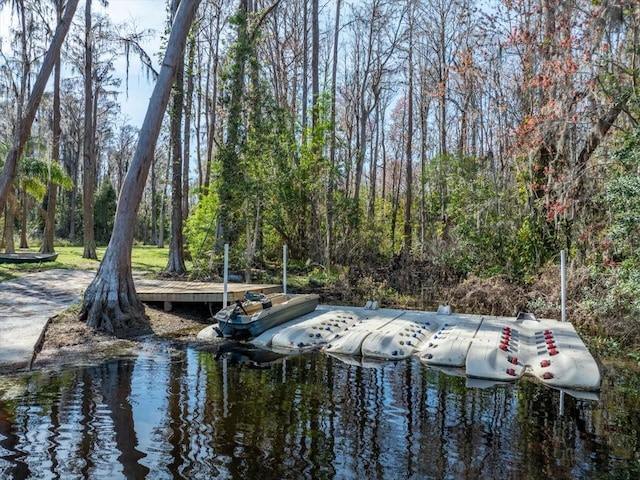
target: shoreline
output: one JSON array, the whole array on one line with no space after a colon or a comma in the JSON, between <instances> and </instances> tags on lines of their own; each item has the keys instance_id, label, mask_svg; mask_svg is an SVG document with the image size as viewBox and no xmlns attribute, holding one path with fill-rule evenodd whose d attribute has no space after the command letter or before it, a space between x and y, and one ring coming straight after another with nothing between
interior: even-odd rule
<instances>
[{"instance_id":1,"label":"shoreline","mask_svg":"<svg viewBox=\"0 0 640 480\"><path fill-rule=\"evenodd\" d=\"M34 356L29 369L21 372L30 372L67 367L89 362L99 362L115 358L134 355L144 342L151 339L157 340L189 342L196 340L197 333L211 322L196 309L183 308L168 312L145 304L145 311L149 319L152 332L124 339L96 331L77 319L77 309L72 308L51 319L45 329L41 340L34 352ZM17 371L3 373L21 373Z\"/></svg>"}]
</instances>

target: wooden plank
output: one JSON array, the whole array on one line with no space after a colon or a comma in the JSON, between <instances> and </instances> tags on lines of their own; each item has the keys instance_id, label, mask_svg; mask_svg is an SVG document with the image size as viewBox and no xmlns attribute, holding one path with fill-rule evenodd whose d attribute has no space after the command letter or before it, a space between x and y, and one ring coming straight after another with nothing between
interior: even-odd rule
<instances>
[{"instance_id":1,"label":"wooden plank","mask_svg":"<svg viewBox=\"0 0 640 480\"><path fill-rule=\"evenodd\" d=\"M177 281L163 280L139 279L134 282L139 299L144 302L162 302L169 305L174 302L195 303L221 303L223 299L223 291L224 287L222 283ZM283 288L279 285L267 284L242 284L230 283L228 287L228 300L244 299L244 294L248 291L267 294L281 292Z\"/></svg>"}]
</instances>

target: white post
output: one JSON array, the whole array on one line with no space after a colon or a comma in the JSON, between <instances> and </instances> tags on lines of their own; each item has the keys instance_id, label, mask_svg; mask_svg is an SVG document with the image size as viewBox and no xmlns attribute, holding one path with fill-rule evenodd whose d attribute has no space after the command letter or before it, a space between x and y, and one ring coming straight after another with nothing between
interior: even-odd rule
<instances>
[{"instance_id":1,"label":"white post","mask_svg":"<svg viewBox=\"0 0 640 480\"><path fill-rule=\"evenodd\" d=\"M228 304L228 265L229 249L229 245L225 243L224 248L224 256L223 279L223 293L222 308L226 308Z\"/></svg>"},{"instance_id":2,"label":"white post","mask_svg":"<svg viewBox=\"0 0 640 480\"><path fill-rule=\"evenodd\" d=\"M287 246L285 243L283 246L283 293L286 294L287 292Z\"/></svg>"},{"instance_id":3,"label":"white post","mask_svg":"<svg viewBox=\"0 0 640 480\"><path fill-rule=\"evenodd\" d=\"M562 322L566 322L566 253L563 249L560 253L561 253L561 318Z\"/></svg>"}]
</instances>

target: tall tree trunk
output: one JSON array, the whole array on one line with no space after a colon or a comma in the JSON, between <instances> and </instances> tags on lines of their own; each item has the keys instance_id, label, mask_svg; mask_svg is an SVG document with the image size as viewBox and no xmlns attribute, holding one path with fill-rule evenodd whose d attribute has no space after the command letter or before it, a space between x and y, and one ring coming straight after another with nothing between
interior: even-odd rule
<instances>
[{"instance_id":1,"label":"tall tree trunk","mask_svg":"<svg viewBox=\"0 0 640 480\"><path fill-rule=\"evenodd\" d=\"M405 257L408 259L411 253L413 228L412 227L412 202L413 174L412 169L413 121L413 42L414 14L413 9L410 5L409 21L408 58L407 65L408 75L407 110L406 171L406 193L404 222L403 249Z\"/></svg>"},{"instance_id":2,"label":"tall tree trunk","mask_svg":"<svg viewBox=\"0 0 640 480\"><path fill-rule=\"evenodd\" d=\"M138 298L134 286L131 264L131 256L137 212L139 208L165 111L168 103L177 70L182 58L188 33L200 0L182 0L174 20L161 69L154 88L140 133L136 150L122 187L113 228L119 235L112 235L107 250L94 279L85 292L80 318L94 328L119 335L131 334L137 330L148 328L148 319L144 312L144 307Z\"/></svg>"},{"instance_id":3,"label":"tall tree trunk","mask_svg":"<svg viewBox=\"0 0 640 480\"><path fill-rule=\"evenodd\" d=\"M302 144L306 144L307 126L308 125L307 118L308 92L308 33L309 28L308 27L309 16L308 11L308 2L304 1L303 26L303 44L302 48L303 60L302 85L301 114Z\"/></svg>"},{"instance_id":4,"label":"tall tree trunk","mask_svg":"<svg viewBox=\"0 0 640 480\"><path fill-rule=\"evenodd\" d=\"M27 229L28 205L28 196L26 191L23 188L20 193L21 195L21 205L22 209L21 214L21 224L20 247L22 249L28 248Z\"/></svg>"},{"instance_id":5,"label":"tall tree trunk","mask_svg":"<svg viewBox=\"0 0 640 480\"><path fill-rule=\"evenodd\" d=\"M336 94L337 78L338 48L340 24L341 0L337 0L334 31L331 82L331 97L330 120L331 129L330 138L330 169L327 182L326 205L325 247L325 266L328 267L332 264L333 253L332 249L334 216L333 207L333 196L335 187L334 182L334 171L336 163L336 149L337 145L336 138Z\"/></svg>"},{"instance_id":6,"label":"tall tree trunk","mask_svg":"<svg viewBox=\"0 0 640 480\"><path fill-rule=\"evenodd\" d=\"M216 16L216 39L213 58L213 64L211 70L212 84L210 92L211 98L207 100L207 107L208 111L207 120L207 149L205 171L203 183L203 193L207 194L209 189L214 146L217 129L217 113L218 91L218 57L220 41L219 41L221 26L221 11ZM209 90L207 87L206 94L209 95Z\"/></svg>"},{"instance_id":7,"label":"tall tree trunk","mask_svg":"<svg viewBox=\"0 0 640 480\"><path fill-rule=\"evenodd\" d=\"M318 134L319 128L320 100L319 77L319 9L318 0L312 0L311 24L312 34L312 52L311 65L312 87L312 122L311 154L316 176L320 177L321 173L320 168L320 143L321 139ZM320 230L320 201L319 196L320 192L318 186L314 186L310 192L311 198L311 221L310 226L311 240L310 244L311 248L310 254L314 260L319 263L323 262L322 255L323 251Z\"/></svg>"},{"instance_id":8,"label":"tall tree trunk","mask_svg":"<svg viewBox=\"0 0 640 480\"><path fill-rule=\"evenodd\" d=\"M173 91L170 126L172 178L171 185L172 192L171 203L172 207L171 216L171 230L168 263L166 272L172 275L183 276L186 272L184 257L183 232L183 209L182 198L184 194L182 182L183 165L182 146L182 134L181 130L184 101L184 57L182 57L177 66ZM171 13L174 18L179 5L179 0L173 0Z\"/></svg>"},{"instance_id":9,"label":"tall tree trunk","mask_svg":"<svg viewBox=\"0 0 640 480\"><path fill-rule=\"evenodd\" d=\"M93 106L94 108L93 95L92 34L92 23L91 14L92 0L86 0L85 9L85 52L84 75L85 100L84 105L84 132L83 157L83 258L92 259L97 259L95 240L94 223L95 164L94 145L95 140Z\"/></svg>"},{"instance_id":10,"label":"tall tree trunk","mask_svg":"<svg viewBox=\"0 0 640 480\"><path fill-rule=\"evenodd\" d=\"M438 68L438 85L439 95L438 93L440 111L439 126L440 155L444 156L448 153L447 144L447 98L448 82L447 49L446 34L445 30L446 26L446 16L444 12L440 12L441 20L439 24L439 40L438 51L439 55Z\"/></svg>"},{"instance_id":11,"label":"tall tree trunk","mask_svg":"<svg viewBox=\"0 0 640 480\"><path fill-rule=\"evenodd\" d=\"M30 134L33 122L46 85L56 62L59 58L62 44L70 27L79 0L68 0L64 16L57 26L53 39L44 59L23 115L18 121L12 145L7 156L0 178L0 215L4 210L7 198L17 173L18 161L22 154L27 140Z\"/></svg>"},{"instance_id":12,"label":"tall tree trunk","mask_svg":"<svg viewBox=\"0 0 640 480\"><path fill-rule=\"evenodd\" d=\"M366 140L367 124L369 112L365 104L365 84L363 80L361 92L361 97L358 103L359 105L359 120L356 144L356 167L354 185L354 199L357 205L359 205L360 189L362 181L364 162L366 155ZM358 208L358 218L359 216L359 206Z\"/></svg>"},{"instance_id":13,"label":"tall tree trunk","mask_svg":"<svg viewBox=\"0 0 640 480\"><path fill-rule=\"evenodd\" d=\"M426 185L427 157L428 145L427 141L429 109L430 105L429 94L427 90L425 79L421 77L420 86L420 96L422 99L420 111L420 127L421 131L420 152L420 236L421 252L423 260L427 250L426 241L427 217L427 196Z\"/></svg>"},{"instance_id":14,"label":"tall tree trunk","mask_svg":"<svg viewBox=\"0 0 640 480\"><path fill-rule=\"evenodd\" d=\"M72 190L71 195L69 218L69 235L71 242L76 242L76 231L75 227L76 221L76 215L78 200L78 187L80 156L81 156L79 144L77 148L74 152L74 157L76 160L73 166L73 184L74 186Z\"/></svg>"},{"instance_id":15,"label":"tall tree trunk","mask_svg":"<svg viewBox=\"0 0 640 480\"><path fill-rule=\"evenodd\" d=\"M14 230L15 220L15 216L18 209L18 203L15 195L13 192L9 195L5 218L4 241L5 239L5 253L15 253Z\"/></svg>"},{"instance_id":16,"label":"tall tree trunk","mask_svg":"<svg viewBox=\"0 0 640 480\"><path fill-rule=\"evenodd\" d=\"M374 122L375 126L375 135L370 164L370 185L367 215L367 221L370 226L372 226L374 221L377 190L377 175L378 161L380 146L380 132L381 128L380 121L380 113L381 107L377 101L376 103L375 114L375 118Z\"/></svg>"},{"instance_id":17,"label":"tall tree trunk","mask_svg":"<svg viewBox=\"0 0 640 480\"><path fill-rule=\"evenodd\" d=\"M238 223L237 216L243 204L244 195L238 190L238 182L242 176L240 165L239 151L244 149L243 130L243 103L245 99L245 85L246 65L249 59L249 45L251 41L248 27L249 5L249 0L241 0L236 18L237 22L237 41L238 47L232 61L233 65L229 81L230 96L228 110L226 140L220 155L221 162L220 179L218 186L220 227L217 232L217 244L227 243L233 244L241 233L241 227Z\"/></svg>"},{"instance_id":18,"label":"tall tree trunk","mask_svg":"<svg viewBox=\"0 0 640 480\"><path fill-rule=\"evenodd\" d=\"M60 103L61 62L59 58L55 65L53 89L53 108L52 145L51 162L55 164L59 164L60 156L61 116ZM42 244L40 250L41 253L52 253L56 250L54 248L55 226L55 217L58 187L54 182L48 181L48 190L47 209L45 215L45 224ZM56 2L57 10L57 20L59 24L62 15L61 6L61 2Z\"/></svg>"},{"instance_id":19,"label":"tall tree trunk","mask_svg":"<svg viewBox=\"0 0 640 480\"><path fill-rule=\"evenodd\" d=\"M151 164L151 210L152 208L151 217L152 243L158 245L158 213L156 175L156 158L154 154L154 158Z\"/></svg>"},{"instance_id":20,"label":"tall tree trunk","mask_svg":"<svg viewBox=\"0 0 640 480\"><path fill-rule=\"evenodd\" d=\"M204 174L202 159L202 142L203 136L201 135L202 127L203 114L206 115L206 110L205 106L207 87L203 85L203 72L201 71L196 74L198 89L197 87L196 95L195 132L195 137L196 143L195 147L196 153L196 163L198 172L197 185L201 195L205 192L202 191ZM203 65L201 49L196 46L197 61L198 69ZM205 109L203 113L203 108Z\"/></svg>"},{"instance_id":21,"label":"tall tree trunk","mask_svg":"<svg viewBox=\"0 0 640 480\"><path fill-rule=\"evenodd\" d=\"M165 242L166 223L167 211L167 192L168 178L165 182L160 200L160 224L158 232L157 247L160 248L164 248ZM167 177L169 170L167 165Z\"/></svg>"},{"instance_id":22,"label":"tall tree trunk","mask_svg":"<svg viewBox=\"0 0 640 480\"><path fill-rule=\"evenodd\" d=\"M194 36L190 43L188 57L188 62L186 71L187 79L186 77L187 89L186 94L184 97L184 139L183 158L182 181L182 212L183 224L189 215L189 178L191 139L191 128L193 104L194 82L195 75L194 70L195 50L196 40Z\"/></svg>"}]
</instances>

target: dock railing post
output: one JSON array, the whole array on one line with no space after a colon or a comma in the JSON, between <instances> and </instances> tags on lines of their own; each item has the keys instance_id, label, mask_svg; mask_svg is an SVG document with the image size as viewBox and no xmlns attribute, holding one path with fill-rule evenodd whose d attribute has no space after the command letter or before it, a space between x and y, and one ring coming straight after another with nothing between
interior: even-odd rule
<instances>
[{"instance_id":1,"label":"dock railing post","mask_svg":"<svg viewBox=\"0 0 640 480\"><path fill-rule=\"evenodd\" d=\"M561 253L561 318L562 322L566 322L566 253L563 249L560 253Z\"/></svg>"},{"instance_id":2,"label":"dock railing post","mask_svg":"<svg viewBox=\"0 0 640 480\"><path fill-rule=\"evenodd\" d=\"M285 243L283 246L283 293L286 294L287 292L287 246Z\"/></svg>"},{"instance_id":3,"label":"dock railing post","mask_svg":"<svg viewBox=\"0 0 640 480\"><path fill-rule=\"evenodd\" d=\"M566 322L566 254L565 250L561 250L561 314L561 318L562 322ZM564 416L565 404L564 391L560 391L560 399L559 412L560 416Z\"/></svg>"},{"instance_id":4,"label":"dock railing post","mask_svg":"<svg viewBox=\"0 0 640 480\"><path fill-rule=\"evenodd\" d=\"M223 278L223 295L222 304L223 302L222 308L226 308L228 304L227 299L228 301L228 265L229 249L229 245L225 243L224 248L224 255Z\"/></svg>"}]
</instances>

